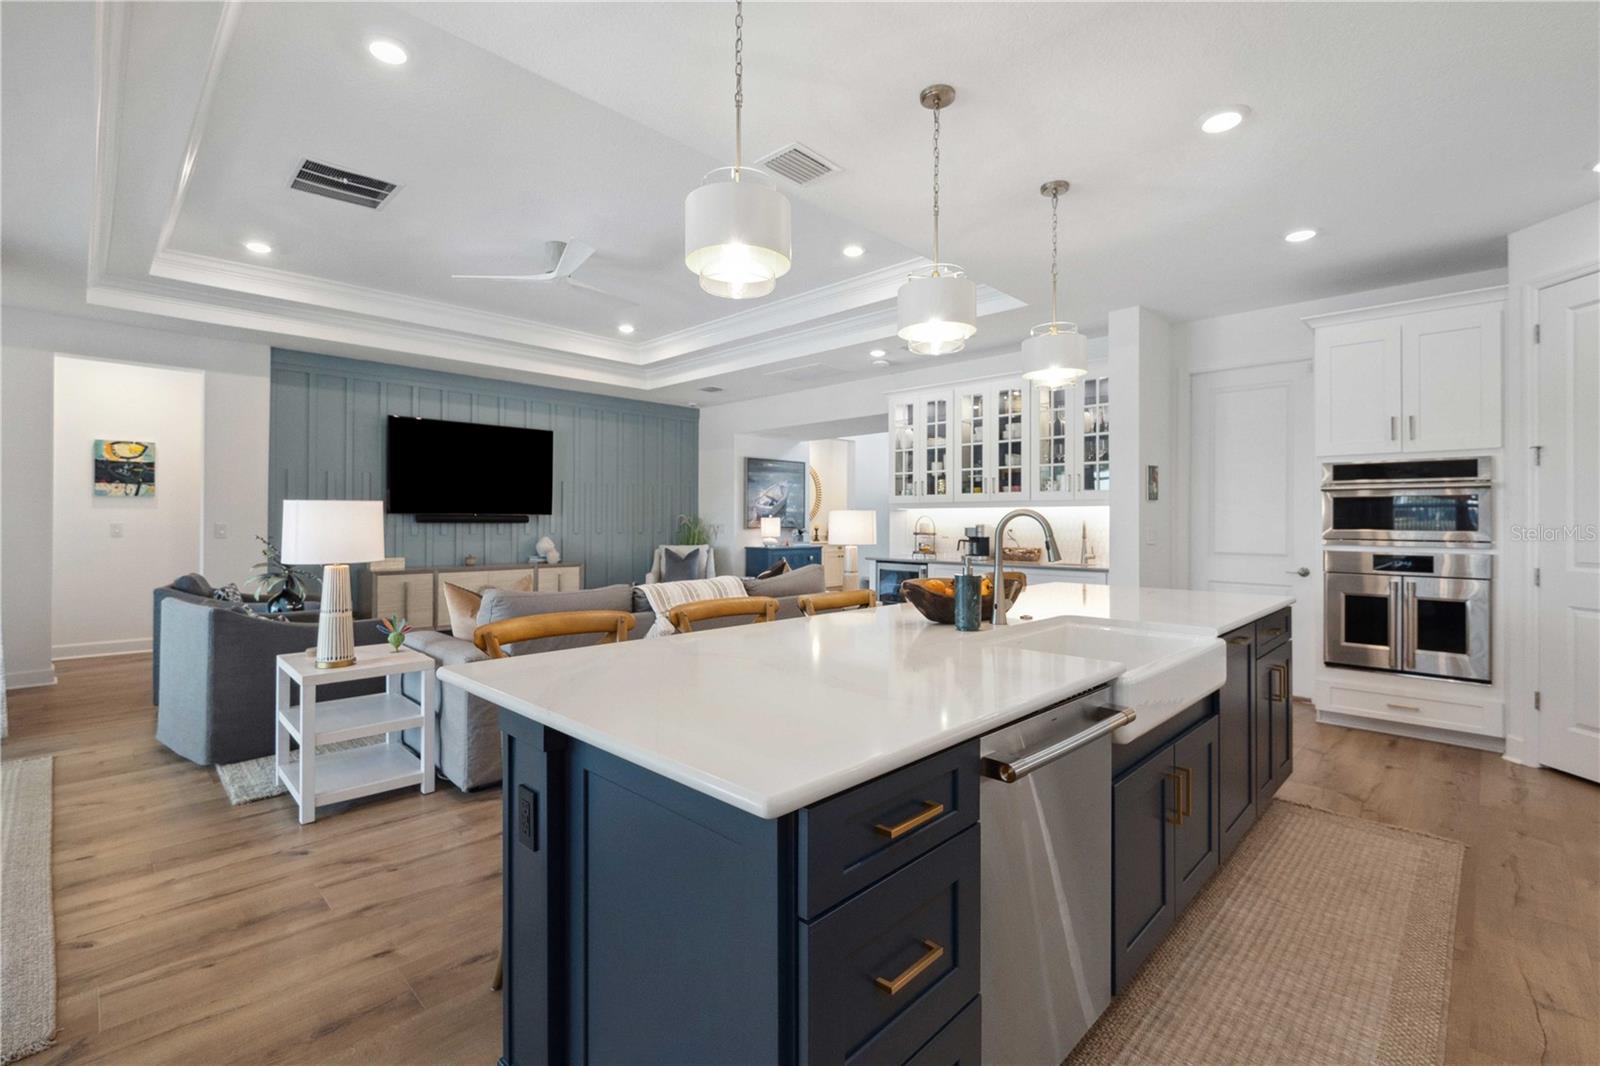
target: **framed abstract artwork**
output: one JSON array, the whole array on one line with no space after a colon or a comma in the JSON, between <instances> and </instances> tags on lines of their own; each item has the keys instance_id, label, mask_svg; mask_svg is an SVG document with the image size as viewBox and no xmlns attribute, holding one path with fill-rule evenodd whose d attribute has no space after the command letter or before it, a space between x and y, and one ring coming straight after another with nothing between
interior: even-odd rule
<instances>
[{"instance_id":1,"label":"framed abstract artwork","mask_svg":"<svg viewBox=\"0 0 1600 1066\"><path fill-rule=\"evenodd\" d=\"M116 497L153 496L155 492L155 444L151 442L97 439L93 444L93 495L100 497Z\"/></svg>"},{"instance_id":2,"label":"framed abstract artwork","mask_svg":"<svg viewBox=\"0 0 1600 1066\"><path fill-rule=\"evenodd\" d=\"M745 461L745 480L744 503L746 528L758 528L762 517L779 517L783 529L802 530L806 525L806 466L804 462L747 457Z\"/></svg>"}]
</instances>

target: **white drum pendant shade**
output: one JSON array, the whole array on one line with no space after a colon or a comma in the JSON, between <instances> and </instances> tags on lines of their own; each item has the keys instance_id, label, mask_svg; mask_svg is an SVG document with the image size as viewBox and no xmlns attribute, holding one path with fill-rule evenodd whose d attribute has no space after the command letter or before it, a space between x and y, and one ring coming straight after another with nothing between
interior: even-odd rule
<instances>
[{"instance_id":1,"label":"white drum pendant shade","mask_svg":"<svg viewBox=\"0 0 1600 1066\"><path fill-rule=\"evenodd\" d=\"M957 269L942 269L938 274L921 274L910 277L898 291L898 336L907 342L908 349L915 354L939 355L959 352L976 330L976 285Z\"/></svg>"},{"instance_id":2,"label":"white drum pendant shade","mask_svg":"<svg viewBox=\"0 0 1600 1066\"><path fill-rule=\"evenodd\" d=\"M1031 365L1043 368L1026 374L1027 378L1049 386L1057 386L1074 382L1085 375L1086 351L1086 339L1071 323L1054 323L1055 332L1050 332L1051 326L1037 327L1041 332L1035 332L1023 341L1021 348L1026 361Z\"/></svg>"},{"instance_id":3,"label":"white drum pendant shade","mask_svg":"<svg viewBox=\"0 0 1600 1066\"><path fill-rule=\"evenodd\" d=\"M685 264L698 276L701 289L716 296L733 299L755 298L773 292L776 280L791 269L791 205L779 190L763 182L755 171L743 169L739 181L723 179L709 181L689 193L685 202Z\"/></svg>"}]
</instances>

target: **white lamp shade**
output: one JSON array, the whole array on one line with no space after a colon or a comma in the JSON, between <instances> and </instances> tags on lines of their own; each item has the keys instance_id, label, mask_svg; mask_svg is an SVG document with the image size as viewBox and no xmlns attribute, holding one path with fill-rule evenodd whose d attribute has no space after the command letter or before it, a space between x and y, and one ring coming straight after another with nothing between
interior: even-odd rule
<instances>
[{"instance_id":1,"label":"white lamp shade","mask_svg":"<svg viewBox=\"0 0 1600 1066\"><path fill-rule=\"evenodd\" d=\"M353 500L284 500L283 508L281 559L289 565L358 563L379 560L385 557L383 501Z\"/></svg>"},{"instance_id":2,"label":"white lamp shade","mask_svg":"<svg viewBox=\"0 0 1600 1066\"><path fill-rule=\"evenodd\" d=\"M909 349L916 354L948 354L961 351L965 343L976 331L976 286L960 270L943 268L939 274L921 274L910 277L898 290L898 336L906 341Z\"/></svg>"},{"instance_id":3,"label":"white lamp shade","mask_svg":"<svg viewBox=\"0 0 1600 1066\"><path fill-rule=\"evenodd\" d=\"M1049 387L1057 387L1072 383L1085 375L1086 351L1086 339L1070 324L1058 323L1056 332L1037 332L1022 342L1021 349L1027 362L1037 368L1024 374L1027 379Z\"/></svg>"},{"instance_id":4,"label":"white lamp shade","mask_svg":"<svg viewBox=\"0 0 1600 1066\"><path fill-rule=\"evenodd\" d=\"M781 517L768 516L759 518L760 535L765 539L776 540L781 536Z\"/></svg>"},{"instance_id":5,"label":"white lamp shade","mask_svg":"<svg viewBox=\"0 0 1600 1066\"><path fill-rule=\"evenodd\" d=\"M685 201L685 264L698 276L702 290L717 296L735 299L758 297L773 291L776 279L790 270L792 253L790 204L780 191L764 182L759 172L743 169L739 181L711 180L689 193Z\"/></svg>"},{"instance_id":6,"label":"white lamp shade","mask_svg":"<svg viewBox=\"0 0 1600 1066\"><path fill-rule=\"evenodd\" d=\"M877 512L872 510L835 510L828 512L828 543L843 545L871 545L877 543Z\"/></svg>"}]
</instances>

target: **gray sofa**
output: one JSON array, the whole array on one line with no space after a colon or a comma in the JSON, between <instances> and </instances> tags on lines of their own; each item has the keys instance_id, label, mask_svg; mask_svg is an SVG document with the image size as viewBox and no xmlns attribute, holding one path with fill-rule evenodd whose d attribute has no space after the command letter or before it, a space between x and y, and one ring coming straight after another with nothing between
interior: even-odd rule
<instances>
[{"instance_id":1,"label":"gray sofa","mask_svg":"<svg viewBox=\"0 0 1600 1066\"><path fill-rule=\"evenodd\" d=\"M456 687L440 685L437 692L438 720L438 769L461 789L468 790L498 783L501 778L500 745L496 706ZM627 584L569 592L510 592L486 589L477 620L479 625L525 615L576 610L618 610L631 612L636 622L630 639L641 639L656 621L641 591ZM744 578L749 594L771 596L779 600L779 619L799 617L798 596L824 591L823 567L813 564L770 579ZM418 630L407 635L406 646L432 656L441 667L487 660L488 656L470 641L454 637L448 632ZM518 643L506 649L512 655L532 654L594 644L597 638L587 635ZM413 700L421 701L418 675L405 675L401 690ZM746 623L738 618L698 624L696 631ZM406 734L407 744L416 751L419 740L414 729Z\"/></svg>"},{"instance_id":2,"label":"gray sofa","mask_svg":"<svg viewBox=\"0 0 1600 1066\"><path fill-rule=\"evenodd\" d=\"M239 609L233 604L180 591L157 590L154 667L157 690L157 739L174 752L194 762L204 764L233 762L273 754L277 655L303 651L316 645L317 615L308 611L276 616ZM382 690L382 679L319 687L319 698L332 699ZM356 644L383 643L384 636L372 619L355 622Z\"/></svg>"}]
</instances>

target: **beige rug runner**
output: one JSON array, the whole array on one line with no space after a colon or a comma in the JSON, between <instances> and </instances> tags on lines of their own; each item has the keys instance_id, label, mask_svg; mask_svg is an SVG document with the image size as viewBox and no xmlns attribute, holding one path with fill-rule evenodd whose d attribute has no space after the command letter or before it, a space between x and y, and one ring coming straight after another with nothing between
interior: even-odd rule
<instances>
[{"instance_id":1,"label":"beige rug runner","mask_svg":"<svg viewBox=\"0 0 1600 1066\"><path fill-rule=\"evenodd\" d=\"M0 1063L8 1063L46 1048L51 1042L56 1029L56 995L51 856L52 834L52 758L48 756L0 762L0 939Z\"/></svg>"},{"instance_id":2,"label":"beige rug runner","mask_svg":"<svg viewBox=\"0 0 1600 1066\"><path fill-rule=\"evenodd\" d=\"M1443 1061L1455 917L1464 850L1460 843L1280 801L1272 802L1265 816L1068 1060L1070 1066L1143 1063L1170 1066L1385 1064L1437 1064Z\"/></svg>"},{"instance_id":3,"label":"beige rug runner","mask_svg":"<svg viewBox=\"0 0 1600 1066\"><path fill-rule=\"evenodd\" d=\"M284 794L286 790L276 775L275 755L225 764L214 764L219 781L228 797L231 805L240 805ZM385 742L383 735L336 742L317 746L317 752L323 753L365 746Z\"/></svg>"}]
</instances>

